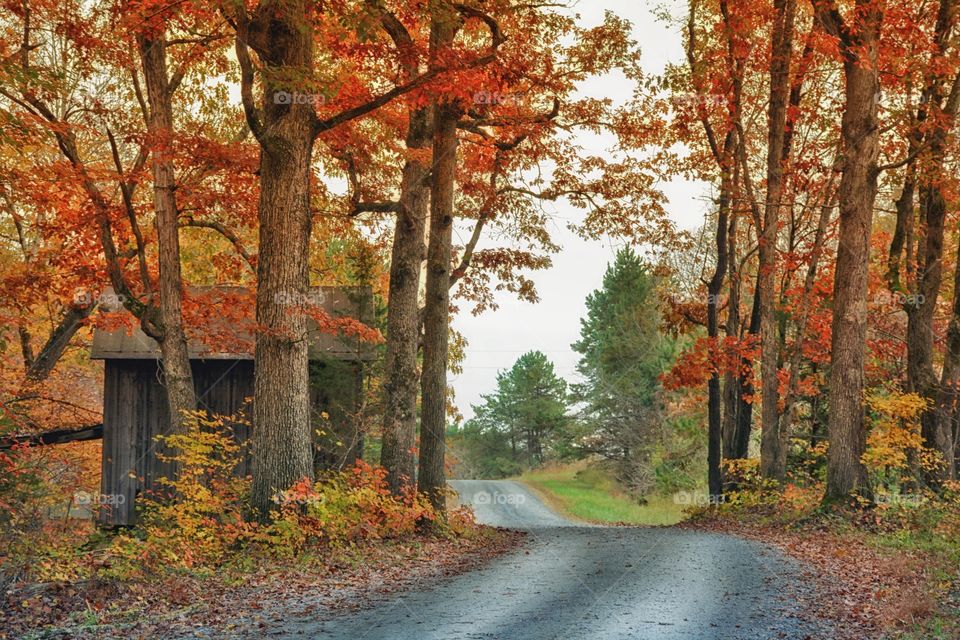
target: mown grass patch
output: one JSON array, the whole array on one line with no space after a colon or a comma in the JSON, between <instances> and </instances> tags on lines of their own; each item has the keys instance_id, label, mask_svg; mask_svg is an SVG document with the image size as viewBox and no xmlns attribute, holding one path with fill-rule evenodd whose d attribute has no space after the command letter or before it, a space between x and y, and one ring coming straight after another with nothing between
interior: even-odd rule
<instances>
[{"instance_id":1,"label":"mown grass patch","mask_svg":"<svg viewBox=\"0 0 960 640\"><path fill-rule=\"evenodd\" d=\"M614 478L606 471L579 464L558 466L526 472L519 479L539 491L550 505L558 511L575 519L596 523L620 523L640 525L672 525L684 519L683 506L674 503L672 497L648 496L644 505L620 488Z\"/></svg>"}]
</instances>

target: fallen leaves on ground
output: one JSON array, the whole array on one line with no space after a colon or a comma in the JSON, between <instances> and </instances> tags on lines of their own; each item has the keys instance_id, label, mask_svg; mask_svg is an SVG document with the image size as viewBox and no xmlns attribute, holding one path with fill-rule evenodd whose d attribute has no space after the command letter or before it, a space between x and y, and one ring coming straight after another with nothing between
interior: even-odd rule
<instances>
[{"instance_id":1,"label":"fallen leaves on ground","mask_svg":"<svg viewBox=\"0 0 960 640\"><path fill-rule=\"evenodd\" d=\"M871 543L867 533L853 529L835 530L826 522L813 520L807 523L787 525L704 515L679 525L686 528L736 535L773 546L799 562L805 578L814 588L813 592L791 594L798 598L807 617L829 621L835 629L835 637L862 640L886 637L892 632L906 630L934 613L938 605L932 592L935 587L932 562L920 553L884 550Z\"/></svg>"},{"instance_id":2,"label":"fallen leaves on ground","mask_svg":"<svg viewBox=\"0 0 960 640\"><path fill-rule=\"evenodd\" d=\"M287 622L325 615L334 611L364 607L388 594L435 582L475 568L520 545L524 537L523 533L484 527L476 537L451 539L420 537L398 543L382 543L302 557L295 561L262 560L244 570L227 570L217 575L200 577L184 574L149 582L124 583L100 580L69 584L16 585L7 587L0 603L0 638L20 638L30 631L42 632L44 638L119 638L210 637L259 638L278 630Z\"/></svg>"}]
</instances>

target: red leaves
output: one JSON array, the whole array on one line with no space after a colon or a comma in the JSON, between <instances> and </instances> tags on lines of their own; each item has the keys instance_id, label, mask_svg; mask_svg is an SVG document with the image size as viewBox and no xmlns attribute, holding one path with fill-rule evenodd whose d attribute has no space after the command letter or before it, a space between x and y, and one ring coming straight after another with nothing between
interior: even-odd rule
<instances>
[{"instance_id":1,"label":"red leaves","mask_svg":"<svg viewBox=\"0 0 960 640\"><path fill-rule=\"evenodd\" d=\"M705 385L708 379L714 374L730 373L736 375L748 371L748 369L741 370L745 362L751 362L759 357L759 343L755 338L748 336L744 340L728 337L722 339L698 338L692 346L681 353L673 367L662 378L664 386L669 389L694 388Z\"/></svg>"}]
</instances>

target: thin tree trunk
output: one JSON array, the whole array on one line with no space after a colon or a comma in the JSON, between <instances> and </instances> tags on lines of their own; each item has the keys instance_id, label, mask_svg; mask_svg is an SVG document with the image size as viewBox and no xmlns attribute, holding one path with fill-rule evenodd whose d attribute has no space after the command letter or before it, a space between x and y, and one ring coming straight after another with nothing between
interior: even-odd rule
<instances>
[{"instance_id":1,"label":"thin tree trunk","mask_svg":"<svg viewBox=\"0 0 960 640\"><path fill-rule=\"evenodd\" d=\"M380 464L388 471L387 479L392 493L399 494L414 483L417 410L417 396L419 389L417 362L419 339L419 292L422 262L424 257L424 230L430 195L429 164L413 157L405 162L401 186L400 211L397 216L391 256L385 368L383 435ZM431 141L430 116L426 109L411 112L406 143L408 149L424 149Z\"/></svg>"},{"instance_id":2,"label":"thin tree trunk","mask_svg":"<svg viewBox=\"0 0 960 640\"><path fill-rule=\"evenodd\" d=\"M185 432L188 413L196 410L196 400L187 341L183 326L181 293L182 289L178 218L172 157L173 109L167 66L164 34L139 37L139 44L150 110L148 131L154 148L151 154L154 188L155 223L158 249L160 326L162 336L160 343L164 382L170 419L169 433Z\"/></svg>"},{"instance_id":3,"label":"thin tree trunk","mask_svg":"<svg viewBox=\"0 0 960 640\"><path fill-rule=\"evenodd\" d=\"M790 68L793 46L794 19L796 7L795 0L775 0L776 16L772 36L770 71L770 95L768 117L767 187L763 233L759 243L762 403L760 472L763 477L782 483L786 478L786 434L781 432L779 421L779 354L780 344L777 334L776 311L774 307L777 260L777 239L779 212L782 205L784 151L788 101L790 94Z\"/></svg>"},{"instance_id":4,"label":"thin tree trunk","mask_svg":"<svg viewBox=\"0 0 960 640\"><path fill-rule=\"evenodd\" d=\"M855 8L855 28L847 26L833 2L815 2L816 16L827 32L839 39L844 60L845 104L841 127L843 150L842 176L839 188L839 235L833 295L834 299L831 348L832 358L829 386L829 439L825 503L844 501L852 494L869 493L866 474L861 458L865 448L864 414L862 404L867 315L868 269L873 207L877 192L877 168L879 128L877 114L880 88L877 63L882 14L876 3L869 0L857 0Z\"/></svg>"},{"instance_id":5,"label":"thin tree trunk","mask_svg":"<svg viewBox=\"0 0 960 640\"><path fill-rule=\"evenodd\" d=\"M932 441L928 440L944 457L944 467L937 480L949 480L957 477L957 456L960 452L957 447L960 443L960 432L957 428L956 418L958 410L958 391L957 386L960 381L960 261L955 268L954 287L954 298L947 336L943 367L936 399L936 408L938 423ZM960 255L960 245L957 253Z\"/></svg>"},{"instance_id":6,"label":"thin tree trunk","mask_svg":"<svg viewBox=\"0 0 960 640\"><path fill-rule=\"evenodd\" d=\"M723 376L723 401L722 456L724 460L741 458L746 456L739 455L734 444L739 423L740 400L743 394L741 379L742 358L736 354L737 370L728 369ZM727 234L728 248L728 279L727 320L725 330L728 339L738 339L740 335L740 301L741 281L737 261L737 227L738 215L736 209L731 209Z\"/></svg>"},{"instance_id":7,"label":"thin tree trunk","mask_svg":"<svg viewBox=\"0 0 960 640\"><path fill-rule=\"evenodd\" d=\"M720 172L721 181L716 238L717 261L715 270L708 284L707 315L708 336L716 343L719 336L718 304L727 266L727 228L734 185L733 180L736 165L734 151L738 145L737 133L732 126L726 130L721 147L706 110L700 107L698 115L709 143L714 160ZM722 422L720 376L714 371L708 381L708 490L713 498L718 499L722 494L722 470L723 426ZM739 114L740 102L742 65L738 65L733 54L734 47L726 2L721 0L720 6L724 19L725 32L728 38L728 67L733 80L733 92L730 107L735 114ZM696 85L700 65L696 58L696 13L699 3L691 1L687 23L687 60Z\"/></svg>"},{"instance_id":8,"label":"thin tree trunk","mask_svg":"<svg viewBox=\"0 0 960 640\"><path fill-rule=\"evenodd\" d=\"M707 327L708 335L716 344L719 340L719 322L718 315L719 299L727 269L728 249L727 235L733 185L730 167L722 167L716 236L716 248L717 254L715 270L707 286L708 293L707 306ZM717 371L713 371L708 381L708 488L711 498L718 499L723 493L721 464L722 460L722 447L721 398L720 375ZM727 134L724 148L726 157L733 157L729 152L733 145L734 135L732 131Z\"/></svg>"},{"instance_id":9,"label":"thin tree trunk","mask_svg":"<svg viewBox=\"0 0 960 640\"><path fill-rule=\"evenodd\" d=\"M927 248L924 255L925 267L921 281L920 320L927 321L922 336L925 341L920 352L929 356L922 380L930 382L930 387L924 387L924 395L931 400L931 408L921 416L921 432L927 446L941 455L942 465L926 472L926 480L934 486L955 478L954 440L949 407L955 394L957 360L953 359L949 337L939 386L932 365L934 315L942 279L942 259L947 203L943 188L944 178L942 168L946 162L946 149L947 137L960 104L960 76L956 77L942 114L948 119L933 131L931 139L929 168L922 176L920 194L927 221ZM952 3L944 2L947 8L942 10L953 16Z\"/></svg>"},{"instance_id":10,"label":"thin tree trunk","mask_svg":"<svg viewBox=\"0 0 960 640\"><path fill-rule=\"evenodd\" d=\"M457 122L460 114L455 104L435 99L433 109L434 119L430 229L425 294L422 393L422 409L418 474L418 491L427 496L435 508L442 511L445 507L445 476L444 465L447 394L447 367L449 328L449 286L451 274L453 212L457 162ZM431 47L433 56L451 45L461 25L461 20L451 7L444 5L437 9L431 29Z\"/></svg>"},{"instance_id":11,"label":"thin tree trunk","mask_svg":"<svg viewBox=\"0 0 960 640\"><path fill-rule=\"evenodd\" d=\"M952 455L945 456L949 477L953 478L957 477L956 459L960 452L960 422L958 420L958 391L957 386L960 381L960 262L955 269L954 286L954 298L951 317L947 333L946 349L939 390L936 401L937 409L942 421L941 428L950 433L954 448ZM960 246L958 246L958 255L960 255Z\"/></svg>"},{"instance_id":12,"label":"thin tree trunk","mask_svg":"<svg viewBox=\"0 0 960 640\"><path fill-rule=\"evenodd\" d=\"M742 390L741 405L739 412L739 425L734 441L734 449L740 457L747 457L749 452L749 444L752 430L754 405L752 399L755 395L754 376L754 363L748 358L744 358L742 362L741 375L741 386ZM753 304L751 310L751 318L747 333L748 337L754 340L759 336L760 328L759 297L758 289L760 284L758 274L754 288Z\"/></svg>"},{"instance_id":13,"label":"thin tree trunk","mask_svg":"<svg viewBox=\"0 0 960 640\"><path fill-rule=\"evenodd\" d=\"M946 216L946 199L943 192L941 168L946 158L946 140L960 100L960 76L954 81L944 108L943 101L944 78L938 70L932 69L928 74L928 79L916 120L909 137L911 155L920 150L925 138L928 144L922 168L914 168L912 161L906 171L905 184L897 204L897 229L891 246L888 278L892 289L899 284L899 256L903 238L901 227L906 227L906 219L913 216L913 202L914 180L918 184L921 215L924 222L922 251L918 252L915 295L905 299L903 305L908 317L906 337L908 388L928 400L930 407L921 414L921 433L927 445L942 455L944 466L925 472L927 481L936 485L951 477L953 472L953 439L948 417L940 407L944 394L940 389L934 367L934 335L933 326L942 280L942 263ZM955 0L941 0L935 31L939 57L945 53L955 17ZM930 131L925 134L922 127L930 114L935 117ZM950 362L945 362L943 373L949 374Z\"/></svg>"},{"instance_id":14,"label":"thin tree trunk","mask_svg":"<svg viewBox=\"0 0 960 640\"><path fill-rule=\"evenodd\" d=\"M797 333L790 363L790 368L781 426L785 433L789 433L793 420L794 409L799 391L800 367L803 354L803 347L812 305L811 295L814 287L833 206L832 182L827 188L825 198L821 208L801 297L801 307L800 316L797 323Z\"/></svg>"},{"instance_id":15,"label":"thin tree trunk","mask_svg":"<svg viewBox=\"0 0 960 640\"><path fill-rule=\"evenodd\" d=\"M927 473L927 480L935 485L956 478L956 438L953 425L957 395L957 385L960 372L960 311L960 246L957 251L958 261L955 272L953 312L948 329L946 350L940 380L933 397L933 409L924 413L922 421L922 434L927 445L942 456L942 466ZM932 218L939 223L940 247L942 252L942 238L946 216L946 199L943 189L944 178L941 173L945 161L947 136L960 105L960 74L954 81L943 112L949 119L946 125L937 128L932 135L930 171L931 175L925 177L921 186L921 196L924 200L928 218ZM942 257L938 255L935 269L937 273L937 290L932 294L935 303L939 288ZM945 11L953 19L953 3L944 2L949 5ZM932 310L930 337L932 347ZM926 257L928 264L930 257L928 253Z\"/></svg>"}]
</instances>

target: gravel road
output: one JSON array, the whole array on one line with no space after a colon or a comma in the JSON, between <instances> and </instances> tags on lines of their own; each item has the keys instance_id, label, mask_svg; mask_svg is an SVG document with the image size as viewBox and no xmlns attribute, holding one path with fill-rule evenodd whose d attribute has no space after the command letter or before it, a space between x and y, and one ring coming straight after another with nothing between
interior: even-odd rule
<instances>
[{"instance_id":1,"label":"gravel road","mask_svg":"<svg viewBox=\"0 0 960 640\"><path fill-rule=\"evenodd\" d=\"M480 569L417 590L383 596L366 609L301 623L287 637L410 640L468 639L539 640L593 638L660 640L749 640L830 638L829 631L793 616L797 595L808 588L800 581L798 566L775 551L735 537L669 528L582 526L555 514L522 484L506 481L454 481L463 502L473 504L480 522L529 531L527 543L520 549L495 560Z\"/></svg>"}]
</instances>

